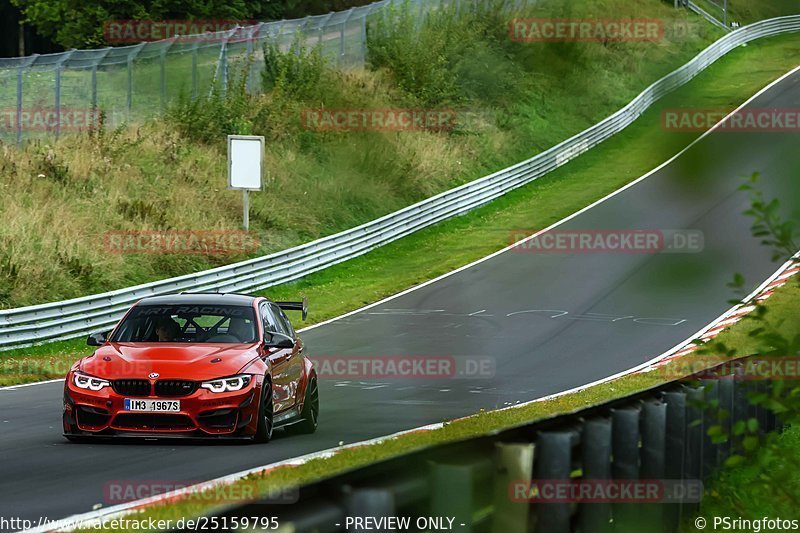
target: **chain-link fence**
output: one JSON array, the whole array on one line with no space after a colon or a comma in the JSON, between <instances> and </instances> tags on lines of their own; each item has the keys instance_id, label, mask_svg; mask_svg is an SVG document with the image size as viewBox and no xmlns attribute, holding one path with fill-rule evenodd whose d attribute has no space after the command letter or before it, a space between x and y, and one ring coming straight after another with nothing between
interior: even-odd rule
<instances>
[{"instance_id":1,"label":"chain-link fence","mask_svg":"<svg viewBox=\"0 0 800 533\"><path fill-rule=\"evenodd\" d=\"M367 25L370 17L393 4L404 5L414 13L423 14L450 4L459 8L482 0L383 0L371 4L339 12L299 19L268 22L218 32L180 36L128 46L89 50L72 50L62 53L0 59L0 141L11 143L85 129L97 122L101 114L106 127L154 116L180 95L195 96L209 89L214 81L225 84L230 70L240 64L248 70L249 90L258 91L260 73L264 66L263 46L268 41L275 42L285 51L298 41L308 46L319 45L324 56L336 66L362 66L367 58Z\"/></svg>"}]
</instances>

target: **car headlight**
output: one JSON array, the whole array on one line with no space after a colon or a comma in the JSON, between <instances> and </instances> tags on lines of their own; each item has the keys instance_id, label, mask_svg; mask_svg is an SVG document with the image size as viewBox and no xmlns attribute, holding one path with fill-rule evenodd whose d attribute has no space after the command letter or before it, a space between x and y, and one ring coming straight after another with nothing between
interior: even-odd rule
<instances>
[{"instance_id":1,"label":"car headlight","mask_svg":"<svg viewBox=\"0 0 800 533\"><path fill-rule=\"evenodd\" d=\"M106 387L110 387L112 385L109 381L86 374L79 372L75 372L73 375L73 382L76 387L83 389L94 391L99 391Z\"/></svg>"},{"instance_id":2,"label":"car headlight","mask_svg":"<svg viewBox=\"0 0 800 533\"><path fill-rule=\"evenodd\" d=\"M252 379L250 375L238 375L233 377L223 378L202 382L201 387L215 393L231 392L241 390L248 386Z\"/></svg>"}]
</instances>

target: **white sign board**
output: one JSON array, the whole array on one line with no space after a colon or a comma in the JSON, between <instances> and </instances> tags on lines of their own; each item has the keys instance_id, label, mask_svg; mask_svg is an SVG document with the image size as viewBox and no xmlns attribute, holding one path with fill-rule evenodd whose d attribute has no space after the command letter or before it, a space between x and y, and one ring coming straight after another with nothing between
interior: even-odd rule
<instances>
[{"instance_id":1,"label":"white sign board","mask_svg":"<svg viewBox=\"0 0 800 533\"><path fill-rule=\"evenodd\" d=\"M265 137L259 136L228 135L228 189L262 190L262 183Z\"/></svg>"}]
</instances>

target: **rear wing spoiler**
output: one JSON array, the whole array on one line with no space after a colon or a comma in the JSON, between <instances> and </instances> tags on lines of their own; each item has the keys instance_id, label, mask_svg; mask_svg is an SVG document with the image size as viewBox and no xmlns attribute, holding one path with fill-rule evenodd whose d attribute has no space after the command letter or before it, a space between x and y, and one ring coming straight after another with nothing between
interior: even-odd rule
<instances>
[{"instance_id":1,"label":"rear wing spoiler","mask_svg":"<svg viewBox=\"0 0 800 533\"><path fill-rule=\"evenodd\" d=\"M298 302L275 302L279 308L285 311L302 311L302 320L306 321L308 312L308 300L305 296L302 301Z\"/></svg>"}]
</instances>

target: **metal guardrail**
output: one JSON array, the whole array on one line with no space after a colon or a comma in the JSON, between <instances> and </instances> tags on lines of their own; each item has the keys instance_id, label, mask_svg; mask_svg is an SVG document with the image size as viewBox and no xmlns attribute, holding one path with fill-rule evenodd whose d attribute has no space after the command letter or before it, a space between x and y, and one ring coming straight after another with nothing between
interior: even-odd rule
<instances>
[{"instance_id":1,"label":"metal guardrail","mask_svg":"<svg viewBox=\"0 0 800 533\"><path fill-rule=\"evenodd\" d=\"M782 425L769 409L749 402L749 395L767 391L768 382L732 378L743 375L741 361L724 363L713 372L700 372L706 379L698 381L680 380L601 405L523 425L498 434L435 447L368 466L299 488L299 500L290 505L276 504L274 498L219 506L207 516L223 517L276 517L281 531L304 532L363 531L348 525L347 517L411 517L454 517L457 531L490 531L500 533L544 532L549 533L623 531L677 531L683 519L693 515L703 494L702 483L735 451L744 435L715 444L706 431L719 423L728 435L736 422L756 419L762 432L778 429ZM563 487L580 481L596 488L633 485L653 489L637 503L587 502L545 502L548 493L529 490L520 502L519 487L546 485ZM678 499L678 487L687 492ZM730 415L720 418L718 409Z\"/></svg>"},{"instance_id":2,"label":"metal guardrail","mask_svg":"<svg viewBox=\"0 0 800 533\"><path fill-rule=\"evenodd\" d=\"M632 123L656 101L674 89L686 83L718 59L737 47L757 39L800 30L800 15L766 20L743 27L726 35L711 45L686 64L654 83L623 108L594 126L527 160L495 173L439 194L418 203L346 231L277 253L202 272L70 300L0 311L0 351L41 342L78 337L90 331L113 326L130 305L144 297L187 291L226 291L233 292L256 291L297 279L364 254L371 250L441 221L466 213L546 174L609 138Z\"/></svg>"}]
</instances>

